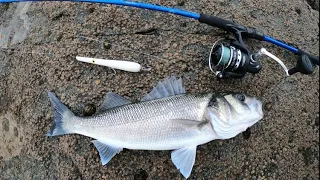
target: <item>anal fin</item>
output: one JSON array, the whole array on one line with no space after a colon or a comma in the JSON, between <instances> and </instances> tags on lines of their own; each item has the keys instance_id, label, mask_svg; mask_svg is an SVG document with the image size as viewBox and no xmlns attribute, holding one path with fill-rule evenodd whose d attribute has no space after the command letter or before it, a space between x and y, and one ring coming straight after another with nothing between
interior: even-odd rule
<instances>
[{"instance_id":1,"label":"anal fin","mask_svg":"<svg viewBox=\"0 0 320 180\"><path fill-rule=\"evenodd\" d=\"M112 146L102 143L101 142L97 140L92 140L93 143L97 149L99 153L101 159L102 165L104 165L108 163L117 153L121 152L123 148L116 147Z\"/></svg>"},{"instance_id":2,"label":"anal fin","mask_svg":"<svg viewBox=\"0 0 320 180\"><path fill-rule=\"evenodd\" d=\"M187 147L179 149L176 150L171 153L171 158L175 166L179 169L181 173L186 179L190 176L193 166L195 162L196 154L196 146L192 146L194 147Z\"/></svg>"}]
</instances>

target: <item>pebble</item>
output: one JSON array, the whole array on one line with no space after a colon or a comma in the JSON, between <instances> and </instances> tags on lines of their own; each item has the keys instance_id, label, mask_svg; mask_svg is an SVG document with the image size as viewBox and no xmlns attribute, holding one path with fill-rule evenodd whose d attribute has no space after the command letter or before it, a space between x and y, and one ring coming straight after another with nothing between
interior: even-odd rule
<instances>
[{"instance_id":1,"label":"pebble","mask_svg":"<svg viewBox=\"0 0 320 180\"><path fill-rule=\"evenodd\" d=\"M87 104L84 108L83 112L84 116L89 116L93 115L96 111L96 106L93 104Z\"/></svg>"},{"instance_id":2,"label":"pebble","mask_svg":"<svg viewBox=\"0 0 320 180\"><path fill-rule=\"evenodd\" d=\"M102 80L98 79L94 81L96 85L98 85L102 82L100 81Z\"/></svg>"}]
</instances>

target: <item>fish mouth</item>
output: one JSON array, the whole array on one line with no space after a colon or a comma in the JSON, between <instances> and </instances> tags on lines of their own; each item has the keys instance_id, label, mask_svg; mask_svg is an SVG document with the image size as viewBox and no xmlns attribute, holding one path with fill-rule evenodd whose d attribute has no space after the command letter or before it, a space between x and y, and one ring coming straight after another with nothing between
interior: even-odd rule
<instances>
[{"instance_id":1,"label":"fish mouth","mask_svg":"<svg viewBox=\"0 0 320 180\"><path fill-rule=\"evenodd\" d=\"M263 117L263 109L262 102L258 100L255 98L253 99L255 108L254 110L262 117Z\"/></svg>"},{"instance_id":2,"label":"fish mouth","mask_svg":"<svg viewBox=\"0 0 320 180\"><path fill-rule=\"evenodd\" d=\"M257 113L258 115L262 117L263 117L263 109L262 102L254 97L249 97L251 98L247 98L246 103L251 110L252 111L258 112Z\"/></svg>"}]
</instances>

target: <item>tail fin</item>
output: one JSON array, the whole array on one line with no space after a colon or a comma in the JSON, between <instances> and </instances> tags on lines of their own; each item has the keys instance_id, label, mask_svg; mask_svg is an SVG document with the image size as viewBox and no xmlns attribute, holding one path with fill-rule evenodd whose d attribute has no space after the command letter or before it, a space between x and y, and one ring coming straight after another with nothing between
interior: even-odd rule
<instances>
[{"instance_id":1,"label":"tail fin","mask_svg":"<svg viewBox=\"0 0 320 180\"><path fill-rule=\"evenodd\" d=\"M49 91L48 95L50 99L52 105L55 111L54 112L54 118L51 129L48 131L47 136L55 136L60 135L73 133L66 127L66 121L68 121L74 116L73 112L72 112L57 98L54 93L50 92Z\"/></svg>"}]
</instances>

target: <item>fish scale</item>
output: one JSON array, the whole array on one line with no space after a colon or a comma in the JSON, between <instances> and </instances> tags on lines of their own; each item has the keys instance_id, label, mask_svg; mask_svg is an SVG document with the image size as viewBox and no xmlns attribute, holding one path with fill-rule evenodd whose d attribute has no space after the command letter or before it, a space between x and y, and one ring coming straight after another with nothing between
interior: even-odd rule
<instances>
[{"instance_id":1,"label":"fish scale","mask_svg":"<svg viewBox=\"0 0 320 180\"><path fill-rule=\"evenodd\" d=\"M142 121L151 118L163 116L166 113L174 113L173 117L186 119L201 120L197 115L201 116L202 112L197 111L201 108L196 107L202 103L202 110L206 106L210 99L213 94L208 94L204 95L182 95L150 101L130 104L122 107L119 107L108 110L95 116L81 118L82 121L85 122L84 126L88 125L86 124L94 125L98 123L104 123L100 125L107 126L112 126L114 125L130 123L138 121ZM190 105L190 107L186 107L186 104ZM185 112L187 114L181 114ZM188 109L188 111L185 110Z\"/></svg>"},{"instance_id":2,"label":"fish scale","mask_svg":"<svg viewBox=\"0 0 320 180\"><path fill-rule=\"evenodd\" d=\"M77 123L82 120L82 126L75 131L76 133L87 134L91 137L106 142L117 145L121 144L131 149L149 149L151 145L158 149L163 149L167 147L170 140L191 142L188 139L203 135L198 130L193 133L194 129L191 129L186 126L173 121L175 119L191 119L199 121L203 120L202 116L206 107L212 96L212 94L204 94L200 95L182 95L150 101L136 103L114 108L107 111L96 116L80 118L73 122ZM177 135L177 131L181 133L181 135ZM179 147L183 146L176 143Z\"/></svg>"}]
</instances>

